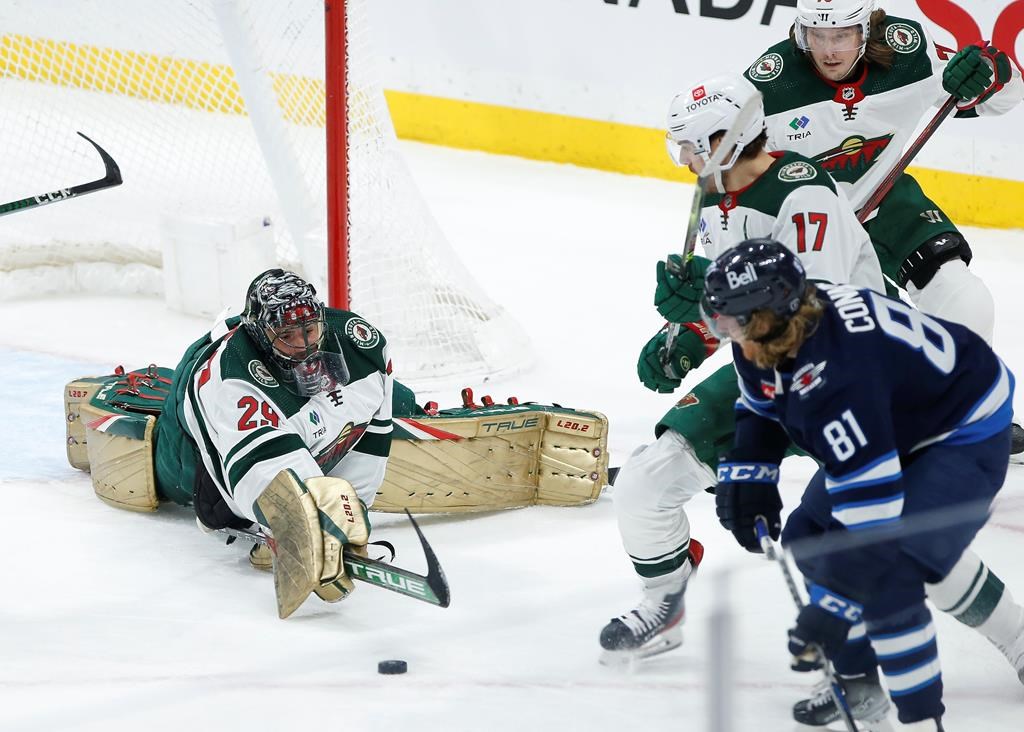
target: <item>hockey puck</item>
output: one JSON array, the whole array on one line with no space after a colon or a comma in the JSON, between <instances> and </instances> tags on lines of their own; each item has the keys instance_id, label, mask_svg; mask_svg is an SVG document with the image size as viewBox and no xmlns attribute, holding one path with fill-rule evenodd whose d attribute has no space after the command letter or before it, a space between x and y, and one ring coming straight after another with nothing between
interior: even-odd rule
<instances>
[{"instance_id":1,"label":"hockey puck","mask_svg":"<svg viewBox=\"0 0 1024 732\"><path fill-rule=\"evenodd\" d=\"M378 663L378 673L388 675L403 674L407 672L407 662L403 660L385 660Z\"/></svg>"}]
</instances>

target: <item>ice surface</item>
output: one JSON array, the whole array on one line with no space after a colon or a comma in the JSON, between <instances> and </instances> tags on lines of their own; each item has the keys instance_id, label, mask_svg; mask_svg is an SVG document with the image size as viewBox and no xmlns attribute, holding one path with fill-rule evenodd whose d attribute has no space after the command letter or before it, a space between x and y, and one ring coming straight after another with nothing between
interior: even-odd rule
<instances>
[{"instance_id":1,"label":"ice surface","mask_svg":"<svg viewBox=\"0 0 1024 732\"><path fill-rule=\"evenodd\" d=\"M66 381L115 366L171 365L207 324L165 310L161 301L77 296L0 303L0 487L5 555L0 567L0 730L560 730L708 730L708 619L725 580L736 634L732 707L738 730L791 730L789 707L817 679L788 671L785 634L795 614L776 567L744 553L716 523L712 498L700 495L688 506L694 533L707 547L706 561L690 589L684 647L625 672L598 666L598 632L607 620L633 606L640 588L619 542L609 490L591 507L528 509L467 517L425 517L421 522L450 579L454 603L445 611L362 585L352 600L329 606L312 597L289 621L277 620L270 576L250 570L242 542L229 547L197 531L189 511L171 506L149 516L118 511L95 499L87 477L65 461L61 388ZM475 394L548 401L604 411L610 418L612 462L617 465L652 435L653 424L674 398L645 391L635 378L635 354L661 323L651 303L654 261L680 246L691 197L687 186L580 169L402 143L417 181L464 263L530 333L541 361L534 370L509 382L473 383ZM937 613L950 730L1019 731L1024 691L1000 653L974 632ZM1017 375L1024 374L1019 288L1024 278L1024 235L1018 231L967 230L976 257L973 266L997 296L997 349ZM994 517L974 546L995 571L1024 599L1024 466L1012 468ZM374 514L375 535L395 541L401 563L422 571L413 531L401 518ZM792 507L813 467L807 460L784 463L783 499ZM408 660L408 674L380 677L375 664L390 657ZM453 406L462 383L419 396Z\"/></svg>"}]
</instances>

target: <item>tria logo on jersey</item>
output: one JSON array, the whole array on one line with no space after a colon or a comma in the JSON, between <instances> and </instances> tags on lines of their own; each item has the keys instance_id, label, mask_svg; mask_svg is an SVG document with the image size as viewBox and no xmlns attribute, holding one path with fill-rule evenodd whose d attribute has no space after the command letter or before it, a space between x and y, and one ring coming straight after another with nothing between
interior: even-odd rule
<instances>
[{"instance_id":1,"label":"tria logo on jersey","mask_svg":"<svg viewBox=\"0 0 1024 732\"><path fill-rule=\"evenodd\" d=\"M748 262L742 272L726 271L726 277L729 288L734 290L738 288L751 284L757 281L758 277L753 264Z\"/></svg>"}]
</instances>

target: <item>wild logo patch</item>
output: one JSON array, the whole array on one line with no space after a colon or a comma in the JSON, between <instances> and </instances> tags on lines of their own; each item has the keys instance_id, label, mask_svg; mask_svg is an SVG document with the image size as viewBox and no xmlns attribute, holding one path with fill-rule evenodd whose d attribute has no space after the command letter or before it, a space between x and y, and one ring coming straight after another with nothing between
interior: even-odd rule
<instances>
[{"instance_id":1,"label":"wild logo patch","mask_svg":"<svg viewBox=\"0 0 1024 732\"><path fill-rule=\"evenodd\" d=\"M797 161L788 164L782 167L779 172L778 177L781 181L788 182L811 180L817 177L817 170L811 165L805 162Z\"/></svg>"},{"instance_id":2,"label":"wild logo patch","mask_svg":"<svg viewBox=\"0 0 1024 732\"><path fill-rule=\"evenodd\" d=\"M838 182L856 182L870 169L891 143L894 134L889 134L867 139L858 135L850 136L838 146L814 156L814 160L820 164Z\"/></svg>"},{"instance_id":3,"label":"wild logo patch","mask_svg":"<svg viewBox=\"0 0 1024 732\"><path fill-rule=\"evenodd\" d=\"M683 408L699 404L701 402L696 395L691 392L686 395L675 404L675 408Z\"/></svg>"},{"instance_id":4,"label":"wild logo patch","mask_svg":"<svg viewBox=\"0 0 1024 732\"><path fill-rule=\"evenodd\" d=\"M266 366L259 360L253 359L248 364L248 371L253 380L262 385L268 387L276 387L279 385L276 379L270 372Z\"/></svg>"},{"instance_id":5,"label":"wild logo patch","mask_svg":"<svg viewBox=\"0 0 1024 732\"><path fill-rule=\"evenodd\" d=\"M748 70L748 76L752 81L764 83L775 79L783 72L784 62L780 55L776 53L768 53L763 56L754 63Z\"/></svg>"},{"instance_id":6,"label":"wild logo patch","mask_svg":"<svg viewBox=\"0 0 1024 732\"><path fill-rule=\"evenodd\" d=\"M373 349L380 341L380 335L378 331L366 321L358 317L353 317L347 321L345 328L345 332L349 339L353 341L357 347L365 349Z\"/></svg>"},{"instance_id":7,"label":"wild logo patch","mask_svg":"<svg viewBox=\"0 0 1024 732\"><path fill-rule=\"evenodd\" d=\"M913 53L919 49L921 45L921 35L916 29L909 25L904 23L892 23L886 29L885 36L887 43L898 53L905 54L909 54Z\"/></svg>"}]
</instances>

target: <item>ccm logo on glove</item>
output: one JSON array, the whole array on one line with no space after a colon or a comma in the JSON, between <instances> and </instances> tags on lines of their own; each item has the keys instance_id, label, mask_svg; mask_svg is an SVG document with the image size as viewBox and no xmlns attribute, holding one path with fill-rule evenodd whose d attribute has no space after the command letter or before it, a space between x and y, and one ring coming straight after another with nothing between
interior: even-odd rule
<instances>
[{"instance_id":1,"label":"ccm logo on glove","mask_svg":"<svg viewBox=\"0 0 1024 732\"><path fill-rule=\"evenodd\" d=\"M779 468L777 464L761 463L720 463L717 473L718 482L754 482L777 483L779 479Z\"/></svg>"}]
</instances>

